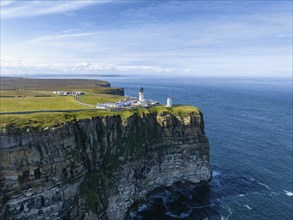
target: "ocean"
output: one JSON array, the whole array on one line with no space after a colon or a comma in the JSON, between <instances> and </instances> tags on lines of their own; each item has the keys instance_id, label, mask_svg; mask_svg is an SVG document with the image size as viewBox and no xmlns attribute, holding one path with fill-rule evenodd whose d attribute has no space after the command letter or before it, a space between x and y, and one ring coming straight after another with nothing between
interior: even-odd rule
<instances>
[{"instance_id":1,"label":"ocean","mask_svg":"<svg viewBox=\"0 0 293 220\"><path fill-rule=\"evenodd\" d=\"M113 87L124 87L126 95L137 96L140 86L144 86L145 98L157 100L165 104L167 97L172 97L175 104L184 104L197 106L201 109L204 115L206 135L209 139L211 150L211 162L213 169L213 177L208 186L202 185L182 184L159 190L149 195L146 200L131 210L129 219L163 220L168 219L184 219L225 220L229 219L254 220L289 220L293 219L292 130L292 79L278 78L168 78L155 78L113 77L104 79L109 81Z\"/></svg>"}]
</instances>

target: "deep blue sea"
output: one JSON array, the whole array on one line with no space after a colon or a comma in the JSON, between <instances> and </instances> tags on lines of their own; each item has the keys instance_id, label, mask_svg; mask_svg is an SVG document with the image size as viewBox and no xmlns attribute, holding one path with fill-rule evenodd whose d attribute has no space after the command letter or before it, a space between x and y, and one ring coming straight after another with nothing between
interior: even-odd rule
<instances>
[{"instance_id":1,"label":"deep blue sea","mask_svg":"<svg viewBox=\"0 0 293 220\"><path fill-rule=\"evenodd\" d=\"M165 103L168 96L173 97L173 103L193 105L199 107L204 114L206 129L206 134L209 139L211 150L211 163L213 167L213 178L208 186L180 185L160 190L148 196L147 201L143 202L131 211L131 219L161 220L166 219L207 219L212 220L216 219L267 220L289 220L293 219L292 131L292 79L266 78L250 78L245 79L237 78L230 79L226 78L144 78L119 77L115 78L105 78L115 87L124 87L126 95L136 96L141 85L145 90L145 97Z\"/></svg>"}]
</instances>

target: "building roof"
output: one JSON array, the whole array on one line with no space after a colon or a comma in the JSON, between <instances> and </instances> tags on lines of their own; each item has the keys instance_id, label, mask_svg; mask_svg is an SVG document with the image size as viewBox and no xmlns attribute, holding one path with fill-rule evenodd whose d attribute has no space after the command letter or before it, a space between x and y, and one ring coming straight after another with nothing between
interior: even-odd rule
<instances>
[{"instance_id":1,"label":"building roof","mask_svg":"<svg viewBox=\"0 0 293 220\"><path fill-rule=\"evenodd\" d=\"M144 90L142 86L139 91L140 92L144 92Z\"/></svg>"}]
</instances>

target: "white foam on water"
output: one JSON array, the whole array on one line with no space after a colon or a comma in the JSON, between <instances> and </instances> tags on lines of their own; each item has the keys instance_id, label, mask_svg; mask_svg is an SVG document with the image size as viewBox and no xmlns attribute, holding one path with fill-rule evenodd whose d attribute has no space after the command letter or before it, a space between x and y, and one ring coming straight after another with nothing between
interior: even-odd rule
<instances>
[{"instance_id":1,"label":"white foam on water","mask_svg":"<svg viewBox=\"0 0 293 220\"><path fill-rule=\"evenodd\" d=\"M246 195L242 194L239 194L239 197L244 197Z\"/></svg>"},{"instance_id":2,"label":"white foam on water","mask_svg":"<svg viewBox=\"0 0 293 220\"><path fill-rule=\"evenodd\" d=\"M271 188L267 185L258 181L257 182L258 184L263 186L267 189L269 189Z\"/></svg>"},{"instance_id":3,"label":"white foam on water","mask_svg":"<svg viewBox=\"0 0 293 220\"><path fill-rule=\"evenodd\" d=\"M131 219L136 217L136 214L132 212L130 212L130 217Z\"/></svg>"},{"instance_id":4,"label":"white foam on water","mask_svg":"<svg viewBox=\"0 0 293 220\"><path fill-rule=\"evenodd\" d=\"M278 192L272 192L271 191L270 196L274 196L279 195L281 194Z\"/></svg>"},{"instance_id":5,"label":"white foam on water","mask_svg":"<svg viewBox=\"0 0 293 220\"><path fill-rule=\"evenodd\" d=\"M188 217L190 214L190 212L185 213L181 213L178 215L172 213L172 212L169 211L165 213L166 215L174 218L184 219Z\"/></svg>"},{"instance_id":6,"label":"white foam on water","mask_svg":"<svg viewBox=\"0 0 293 220\"><path fill-rule=\"evenodd\" d=\"M285 194L290 197L293 196L293 192L292 192L285 190L284 189Z\"/></svg>"},{"instance_id":7,"label":"white foam on water","mask_svg":"<svg viewBox=\"0 0 293 220\"><path fill-rule=\"evenodd\" d=\"M249 210L253 209L247 204L243 205Z\"/></svg>"},{"instance_id":8,"label":"white foam on water","mask_svg":"<svg viewBox=\"0 0 293 220\"><path fill-rule=\"evenodd\" d=\"M165 213L166 215L171 217L176 218L177 216L172 213L169 211Z\"/></svg>"},{"instance_id":9,"label":"white foam on water","mask_svg":"<svg viewBox=\"0 0 293 220\"><path fill-rule=\"evenodd\" d=\"M232 211L229 206L226 206L227 210L228 208L229 213L226 217L221 215L221 220L229 220L229 218L232 214Z\"/></svg>"},{"instance_id":10,"label":"white foam on water","mask_svg":"<svg viewBox=\"0 0 293 220\"><path fill-rule=\"evenodd\" d=\"M139 206L138 211L139 212L143 211L143 210L147 209L147 205L146 204L142 204L144 205Z\"/></svg>"},{"instance_id":11,"label":"white foam on water","mask_svg":"<svg viewBox=\"0 0 293 220\"><path fill-rule=\"evenodd\" d=\"M252 182L256 181L257 183L258 184L263 186L267 189L269 189L271 188L267 185L261 182L260 182L254 178L252 178L254 177L250 178L251 183Z\"/></svg>"},{"instance_id":12,"label":"white foam on water","mask_svg":"<svg viewBox=\"0 0 293 220\"><path fill-rule=\"evenodd\" d=\"M221 173L220 171L213 171L212 174L213 177L219 176Z\"/></svg>"},{"instance_id":13,"label":"white foam on water","mask_svg":"<svg viewBox=\"0 0 293 220\"><path fill-rule=\"evenodd\" d=\"M189 216L189 213L180 213L179 218L183 219Z\"/></svg>"}]
</instances>

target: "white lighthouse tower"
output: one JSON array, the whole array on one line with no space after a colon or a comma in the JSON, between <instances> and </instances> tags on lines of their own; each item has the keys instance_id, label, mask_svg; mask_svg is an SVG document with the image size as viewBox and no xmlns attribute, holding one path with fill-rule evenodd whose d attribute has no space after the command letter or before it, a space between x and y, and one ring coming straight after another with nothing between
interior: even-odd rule
<instances>
[{"instance_id":1,"label":"white lighthouse tower","mask_svg":"<svg viewBox=\"0 0 293 220\"><path fill-rule=\"evenodd\" d=\"M172 99L173 98L169 97L167 99L167 107L172 107Z\"/></svg>"},{"instance_id":2,"label":"white lighthouse tower","mask_svg":"<svg viewBox=\"0 0 293 220\"><path fill-rule=\"evenodd\" d=\"M139 101L144 101L144 90L142 86L139 91Z\"/></svg>"}]
</instances>

